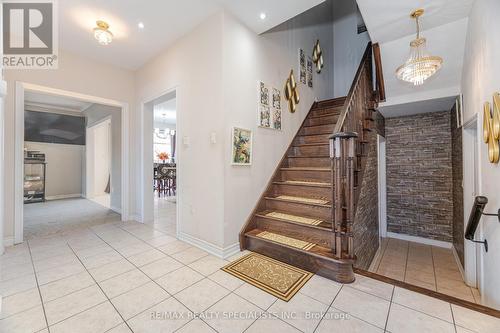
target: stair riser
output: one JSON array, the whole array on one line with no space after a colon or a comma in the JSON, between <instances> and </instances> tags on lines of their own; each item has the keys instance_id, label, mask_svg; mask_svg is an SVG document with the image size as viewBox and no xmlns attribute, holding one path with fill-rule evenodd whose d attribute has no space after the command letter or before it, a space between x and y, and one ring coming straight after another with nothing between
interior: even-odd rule
<instances>
[{"instance_id":1,"label":"stair riser","mask_svg":"<svg viewBox=\"0 0 500 333\"><path fill-rule=\"evenodd\" d=\"M332 134L322 134L322 135L302 136L298 136L295 140L294 144L302 144L321 143L329 143L329 136Z\"/></svg>"},{"instance_id":2,"label":"stair riser","mask_svg":"<svg viewBox=\"0 0 500 333\"><path fill-rule=\"evenodd\" d=\"M332 125L324 125L309 127L305 127L301 129L300 134L301 135L309 135L328 134L333 134L334 129L336 125L330 124Z\"/></svg>"},{"instance_id":3,"label":"stair riser","mask_svg":"<svg viewBox=\"0 0 500 333\"><path fill-rule=\"evenodd\" d=\"M332 198L332 188L319 187L296 185L279 185L275 184L272 188L272 193L274 196L281 195L298 196L314 198Z\"/></svg>"},{"instance_id":4,"label":"stair riser","mask_svg":"<svg viewBox=\"0 0 500 333\"><path fill-rule=\"evenodd\" d=\"M328 115L336 116L340 115L340 108L336 107L331 107L333 108L326 108L316 109L312 111L311 112L309 116L312 117L316 117Z\"/></svg>"},{"instance_id":5,"label":"stair riser","mask_svg":"<svg viewBox=\"0 0 500 333\"><path fill-rule=\"evenodd\" d=\"M329 115L329 116L314 118L310 118L306 121L305 125L307 126L326 125L330 124L334 124L337 122L338 118L338 116L336 115Z\"/></svg>"},{"instance_id":6,"label":"stair riser","mask_svg":"<svg viewBox=\"0 0 500 333\"><path fill-rule=\"evenodd\" d=\"M352 264L335 262L326 258L312 256L300 250L296 250L263 240L260 239L247 237L246 242L246 248L250 250L275 259L303 269L340 283L352 283L355 279Z\"/></svg>"},{"instance_id":7,"label":"stair riser","mask_svg":"<svg viewBox=\"0 0 500 333\"><path fill-rule=\"evenodd\" d=\"M324 167L326 168L331 166L331 162L329 158L288 158L288 166L291 167Z\"/></svg>"},{"instance_id":8,"label":"stair riser","mask_svg":"<svg viewBox=\"0 0 500 333\"><path fill-rule=\"evenodd\" d=\"M312 217L324 220L328 220L331 215L331 209L327 207L316 206L304 204L290 202L286 202L274 200L266 200L266 209L272 211L281 211L289 213L287 214L302 216L300 215Z\"/></svg>"},{"instance_id":9,"label":"stair riser","mask_svg":"<svg viewBox=\"0 0 500 333\"><path fill-rule=\"evenodd\" d=\"M309 226L291 223L270 219L258 217L255 217L255 221L258 229L278 234L316 244L330 249L334 243L334 235L331 231L323 230Z\"/></svg>"},{"instance_id":10,"label":"stair riser","mask_svg":"<svg viewBox=\"0 0 500 333\"><path fill-rule=\"evenodd\" d=\"M312 156L310 157L319 156L323 157L325 156L329 156L329 145L320 145L316 146L310 146L292 147L290 150L290 156Z\"/></svg>"},{"instance_id":11,"label":"stair riser","mask_svg":"<svg viewBox=\"0 0 500 333\"><path fill-rule=\"evenodd\" d=\"M323 171L314 171L292 170L288 170L284 171L281 171L281 180L283 181L290 180L301 181L324 182L331 182L331 172Z\"/></svg>"}]
</instances>

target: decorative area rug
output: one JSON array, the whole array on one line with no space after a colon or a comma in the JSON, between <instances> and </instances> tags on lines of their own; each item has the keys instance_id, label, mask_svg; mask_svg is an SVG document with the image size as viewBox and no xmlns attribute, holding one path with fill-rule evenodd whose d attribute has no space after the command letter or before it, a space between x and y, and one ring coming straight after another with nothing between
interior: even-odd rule
<instances>
[{"instance_id":1,"label":"decorative area rug","mask_svg":"<svg viewBox=\"0 0 500 333\"><path fill-rule=\"evenodd\" d=\"M267 231L263 231L255 236L257 237L273 241L281 244L300 249L304 250L308 250L316 246L316 244L296 239L281 235L272 233Z\"/></svg>"},{"instance_id":2,"label":"decorative area rug","mask_svg":"<svg viewBox=\"0 0 500 333\"><path fill-rule=\"evenodd\" d=\"M242 257L222 268L222 270L262 290L270 294L287 302L298 292L313 275L312 273L303 270L262 255L255 253L251 253Z\"/></svg>"},{"instance_id":3,"label":"decorative area rug","mask_svg":"<svg viewBox=\"0 0 500 333\"><path fill-rule=\"evenodd\" d=\"M328 203L329 202L328 200L318 199L308 198L291 196L283 195L276 197L279 199L287 200L292 201L309 203L314 204L321 204L323 205Z\"/></svg>"},{"instance_id":4,"label":"decorative area rug","mask_svg":"<svg viewBox=\"0 0 500 333\"><path fill-rule=\"evenodd\" d=\"M276 212L271 212L266 214L267 217L277 218L303 224L312 225L316 226L322 223L323 221L318 219L308 218L294 215Z\"/></svg>"}]
</instances>

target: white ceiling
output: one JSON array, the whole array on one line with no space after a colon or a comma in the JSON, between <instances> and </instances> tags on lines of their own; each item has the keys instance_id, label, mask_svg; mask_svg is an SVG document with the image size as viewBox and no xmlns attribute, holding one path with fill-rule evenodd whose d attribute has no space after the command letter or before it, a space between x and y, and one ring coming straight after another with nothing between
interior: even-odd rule
<instances>
[{"instance_id":1,"label":"white ceiling","mask_svg":"<svg viewBox=\"0 0 500 333\"><path fill-rule=\"evenodd\" d=\"M433 112L442 111L450 111L455 103L457 97L446 97L444 98L435 99L429 100L425 100L409 103L379 107L379 111L381 112L383 116L387 118L403 116L417 114Z\"/></svg>"},{"instance_id":2,"label":"white ceiling","mask_svg":"<svg viewBox=\"0 0 500 333\"><path fill-rule=\"evenodd\" d=\"M409 16L412 11L418 8L423 8L426 12L420 20L423 29L430 29L436 27L467 17L471 9L474 0L371 0L357 0L358 5L363 17L371 38L373 42L383 43L390 41L409 35L414 35L416 31L415 22Z\"/></svg>"},{"instance_id":3,"label":"white ceiling","mask_svg":"<svg viewBox=\"0 0 500 333\"><path fill-rule=\"evenodd\" d=\"M250 28L259 34L265 32L307 10L324 2L326 0L216 0L237 17ZM266 13L266 19L262 20L259 18L261 13Z\"/></svg>"},{"instance_id":4,"label":"white ceiling","mask_svg":"<svg viewBox=\"0 0 500 333\"><path fill-rule=\"evenodd\" d=\"M78 112L82 112L94 104L92 103L86 102L71 98L54 95L45 94L29 91L25 91L25 104L29 104L35 106L50 108L53 107L58 109L62 109L70 111Z\"/></svg>"},{"instance_id":5,"label":"white ceiling","mask_svg":"<svg viewBox=\"0 0 500 333\"><path fill-rule=\"evenodd\" d=\"M132 0L65 0L59 2L60 48L94 59L112 64L121 67L134 70L139 68L152 58L213 14L225 7L244 23L257 33L261 33L315 6L324 0L167 0L150 0L146 1ZM110 30L115 36L113 43L107 46L100 46L93 37L92 31L99 19L104 20L110 24ZM260 12L266 12L267 18L263 20L259 19ZM143 22L146 27L142 30L138 28L138 22Z\"/></svg>"},{"instance_id":6,"label":"white ceiling","mask_svg":"<svg viewBox=\"0 0 500 333\"><path fill-rule=\"evenodd\" d=\"M164 124L171 124L176 125L176 99L174 98L158 104L155 104L153 108L154 112L154 120L155 124L161 123Z\"/></svg>"}]
</instances>

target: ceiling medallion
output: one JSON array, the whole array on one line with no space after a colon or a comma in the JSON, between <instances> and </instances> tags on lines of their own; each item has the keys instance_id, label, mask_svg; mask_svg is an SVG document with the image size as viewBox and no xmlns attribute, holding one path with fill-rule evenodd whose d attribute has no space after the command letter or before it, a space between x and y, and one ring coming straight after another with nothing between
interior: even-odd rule
<instances>
[{"instance_id":1,"label":"ceiling medallion","mask_svg":"<svg viewBox=\"0 0 500 333\"><path fill-rule=\"evenodd\" d=\"M285 97L288 102L289 106L289 111L293 114L296 110L297 105L300 101L300 99L297 84L294 75L293 70L291 70L290 74L286 81L285 88Z\"/></svg>"},{"instance_id":2,"label":"ceiling medallion","mask_svg":"<svg viewBox=\"0 0 500 333\"><path fill-rule=\"evenodd\" d=\"M106 22L99 20L96 22L97 26L94 30L94 36L97 41L102 45L107 45L111 43L113 39L113 35L109 29L109 24Z\"/></svg>"},{"instance_id":3,"label":"ceiling medallion","mask_svg":"<svg viewBox=\"0 0 500 333\"><path fill-rule=\"evenodd\" d=\"M316 71L319 75L320 74L324 66L324 63L322 51L319 40L318 39L313 49L313 54L312 59L316 66Z\"/></svg>"},{"instance_id":4,"label":"ceiling medallion","mask_svg":"<svg viewBox=\"0 0 500 333\"><path fill-rule=\"evenodd\" d=\"M416 38L410 44L411 48L410 51L410 55L407 61L396 70L396 74L399 80L411 83L416 86L421 85L430 77L436 73L442 66L443 60L441 57L430 55L426 49L426 39L420 36L420 28L419 17L423 15L424 11L423 9L417 9L409 15L416 21L417 33Z\"/></svg>"}]
</instances>

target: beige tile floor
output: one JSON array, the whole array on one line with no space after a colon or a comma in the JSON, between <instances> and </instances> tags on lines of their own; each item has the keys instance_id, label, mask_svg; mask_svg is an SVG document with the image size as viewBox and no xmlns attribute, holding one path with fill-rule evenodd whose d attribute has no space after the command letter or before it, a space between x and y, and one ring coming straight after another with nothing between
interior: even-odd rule
<instances>
[{"instance_id":1,"label":"beige tile floor","mask_svg":"<svg viewBox=\"0 0 500 333\"><path fill-rule=\"evenodd\" d=\"M452 251L448 249L391 238L382 239L381 254L370 270L379 274L398 280L475 303L481 304L481 298L477 289L469 287L465 284Z\"/></svg>"},{"instance_id":2,"label":"beige tile floor","mask_svg":"<svg viewBox=\"0 0 500 333\"><path fill-rule=\"evenodd\" d=\"M227 260L220 259L176 239L173 231L163 231L140 223L115 221L31 239L24 244L9 248L0 259L0 294L4 297L0 317L0 333L18 333L33 332L68 333L135 332L139 333L200 332L394 332L498 332L500 319L495 318L361 276L351 285L342 285L315 275L290 302L286 303L220 270L222 266L245 253L239 253Z\"/></svg>"}]
</instances>

